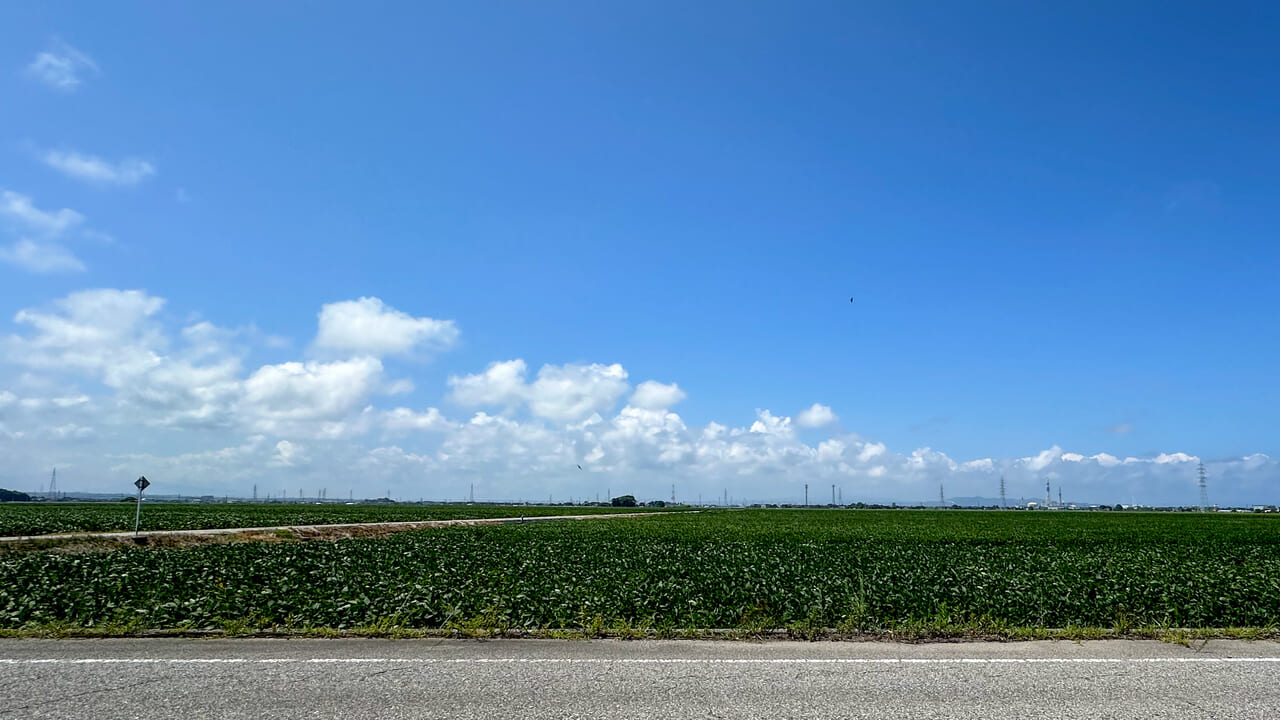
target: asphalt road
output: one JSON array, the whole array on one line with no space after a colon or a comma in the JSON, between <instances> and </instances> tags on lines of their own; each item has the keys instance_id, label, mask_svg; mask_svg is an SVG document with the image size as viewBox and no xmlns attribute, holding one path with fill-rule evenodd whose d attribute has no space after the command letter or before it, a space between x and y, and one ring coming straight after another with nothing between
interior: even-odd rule
<instances>
[{"instance_id":1,"label":"asphalt road","mask_svg":"<svg viewBox=\"0 0 1280 720\"><path fill-rule=\"evenodd\" d=\"M1274 718L1280 716L1280 644L1213 641L1201 648L1137 641L926 644L660 641L225 640L0 640L0 718L645 718L1125 718Z\"/></svg>"}]
</instances>

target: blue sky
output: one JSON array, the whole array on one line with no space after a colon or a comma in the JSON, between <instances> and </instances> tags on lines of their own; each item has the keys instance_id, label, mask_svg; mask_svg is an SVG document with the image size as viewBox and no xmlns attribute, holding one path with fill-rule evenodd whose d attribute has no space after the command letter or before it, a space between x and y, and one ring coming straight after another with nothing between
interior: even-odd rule
<instances>
[{"instance_id":1,"label":"blue sky","mask_svg":"<svg viewBox=\"0 0 1280 720\"><path fill-rule=\"evenodd\" d=\"M1047 9L1023 3L845 3L310 4L306 11L231 2L94 7L78 3L15 4L0 10L0 254L0 389L0 482L32 489L50 466L83 488L110 488L148 468L184 491L242 491L253 483L312 488L321 474L358 475L407 496L452 494L478 479L492 496L585 495L618 485L660 497L670 478L710 495L734 483L744 496L785 496L809 477L867 499L934 497L940 481L962 494L991 494L1001 471L1032 497L1049 473L1082 500L1196 502L1193 459L1208 462L1222 500L1274 503L1280 392L1276 377L1278 98L1272 89L1280 11L1266 3L1196 8L1159 3L1107 3ZM644 407L631 394L648 380L680 389ZM525 380L485 371L519 358ZM398 407L421 419L409 430L388 419ZM486 391L460 392L467 378L486 379ZM328 381L357 389L335 402Z\"/></svg>"}]
</instances>

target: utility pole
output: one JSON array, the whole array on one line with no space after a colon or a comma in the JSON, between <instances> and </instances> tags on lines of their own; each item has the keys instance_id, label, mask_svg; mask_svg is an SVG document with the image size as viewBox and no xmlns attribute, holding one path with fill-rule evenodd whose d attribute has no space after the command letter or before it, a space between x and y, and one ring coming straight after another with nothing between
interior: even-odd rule
<instances>
[{"instance_id":1,"label":"utility pole","mask_svg":"<svg viewBox=\"0 0 1280 720\"><path fill-rule=\"evenodd\" d=\"M832 483L832 504L835 505L836 503L836 485Z\"/></svg>"},{"instance_id":2,"label":"utility pole","mask_svg":"<svg viewBox=\"0 0 1280 720\"><path fill-rule=\"evenodd\" d=\"M1045 504L1046 508L1051 507L1052 503L1051 496L1051 491L1050 480L1046 477L1046 495Z\"/></svg>"},{"instance_id":3,"label":"utility pole","mask_svg":"<svg viewBox=\"0 0 1280 720\"><path fill-rule=\"evenodd\" d=\"M1060 508L1064 506L1063 499L1062 488L1060 484L1059 489L1059 498L1058 505Z\"/></svg>"},{"instance_id":4,"label":"utility pole","mask_svg":"<svg viewBox=\"0 0 1280 720\"><path fill-rule=\"evenodd\" d=\"M940 507L945 507L945 500L944 487L941 482L939 488Z\"/></svg>"},{"instance_id":5,"label":"utility pole","mask_svg":"<svg viewBox=\"0 0 1280 720\"><path fill-rule=\"evenodd\" d=\"M1201 512L1207 512L1209 506L1207 490L1207 473L1205 468L1203 462L1200 462L1198 468L1198 484L1200 491L1200 500Z\"/></svg>"},{"instance_id":6,"label":"utility pole","mask_svg":"<svg viewBox=\"0 0 1280 720\"><path fill-rule=\"evenodd\" d=\"M1004 475L1001 475L1000 480L1000 494L1001 504L1002 508L1007 508L1006 493L1006 481Z\"/></svg>"},{"instance_id":7,"label":"utility pole","mask_svg":"<svg viewBox=\"0 0 1280 720\"><path fill-rule=\"evenodd\" d=\"M809 486L808 483L805 483L804 488L805 492L805 496L804 505L807 508L809 504L808 497Z\"/></svg>"},{"instance_id":8,"label":"utility pole","mask_svg":"<svg viewBox=\"0 0 1280 720\"><path fill-rule=\"evenodd\" d=\"M258 493L257 486L255 483L253 486L253 500L256 502L258 498Z\"/></svg>"}]
</instances>

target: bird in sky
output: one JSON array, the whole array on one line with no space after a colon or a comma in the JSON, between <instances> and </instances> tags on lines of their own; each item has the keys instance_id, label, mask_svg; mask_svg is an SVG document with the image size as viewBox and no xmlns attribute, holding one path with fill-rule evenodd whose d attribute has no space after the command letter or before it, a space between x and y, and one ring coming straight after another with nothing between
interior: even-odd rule
<instances>
[{"instance_id":1,"label":"bird in sky","mask_svg":"<svg viewBox=\"0 0 1280 720\"><path fill-rule=\"evenodd\" d=\"M852 303L854 302L854 298L852 296L850 299L851 304Z\"/></svg>"},{"instance_id":2,"label":"bird in sky","mask_svg":"<svg viewBox=\"0 0 1280 720\"><path fill-rule=\"evenodd\" d=\"M577 467L580 471L581 470L583 469L581 465L579 464L578 463Z\"/></svg>"}]
</instances>

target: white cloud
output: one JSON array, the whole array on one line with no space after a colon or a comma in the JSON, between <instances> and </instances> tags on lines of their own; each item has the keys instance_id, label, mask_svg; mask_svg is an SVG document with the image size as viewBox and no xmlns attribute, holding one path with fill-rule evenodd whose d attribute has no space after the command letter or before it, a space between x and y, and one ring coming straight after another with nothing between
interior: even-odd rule
<instances>
[{"instance_id":1,"label":"white cloud","mask_svg":"<svg viewBox=\"0 0 1280 720\"><path fill-rule=\"evenodd\" d=\"M0 260L28 272L39 274L82 272L86 270L84 263L65 247L53 242L44 242L38 243L23 237L11 246L0 248Z\"/></svg>"},{"instance_id":2,"label":"white cloud","mask_svg":"<svg viewBox=\"0 0 1280 720\"><path fill-rule=\"evenodd\" d=\"M365 403L381 380L383 365L375 358L363 357L330 363L290 362L260 367L244 383L244 409L250 422L260 431L281 434L298 434L308 432L307 427L316 422L338 422Z\"/></svg>"},{"instance_id":3,"label":"white cloud","mask_svg":"<svg viewBox=\"0 0 1280 720\"><path fill-rule=\"evenodd\" d=\"M1159 464L1182 463L1192 463L1199 462L1199 458L1185 453L1177 452L1171 454L1165 453L1161 453L1151 461Z\"/></svg>"},{"instance_id":4,"label":"white cloud","mask_svg":"<svg viewBox=\"0 0 1280 720\"><path fill-rule=\"evenodd\" d=\"M382 420L382 424L387 430L396 431L418 430L422 431L441 432L455 428L457 424L447 420L437 408L431 407L423 413L416 413L408 408L399 407L384 413Z\"/></svg>"},{"instance_id":5,"label":"white cloud","mask_svg":"<svg viewBox=\"0 0 1280 720\"><path fill-rule=\"evenodd\" d=\"M454 402L467 407L488 406L513 406L523 401L527 394L525 379L527 367L522 358L508 361L490 363L483 373L461 376L450 376L447 382L451 390L451 397Z\"/></svg>"},{"instance_id":6,"label":"white cloud","mask_svg":"<svg viewBox=\"0 0 1280 720\"><path fill-rule=\"evenodd\" d=\"M73 210L65 208L55 211L46 211L36 208L30 197L13 191L5 190L0 192L0 213L19 222L24 229L50 236L56 236L81 223L84 219L81 214Z\"/></svg>"},{"instance_id":7,"label":"white cloud","mask_svg":"<svg viewBox=\"0 0 1280 720\"><path fill-rule=\"evenodd\" d=\"M627 374L620 364L604 365L600 364L584 365L568 364L562 366L544 365L529 388L528 399L530 410L536 415L554 420L566 422L583 418L594 412L604 412L615 406L619 398L628 391Z\"/></svg>"},{"instance_id":8,"label":"white cloud","mask_svg":"<svg viewBox=\"0 0 1280 720\"><path fill-rule=\"evenodd\" d=\"M73 178L92 183L114 185L134 185L156 174L155 166L147 161L136 158L125 158L114 164L95 156L69 151L49 150L41 158L46 165Z\"/></svg>"},{"instance_id":9,"label":"white cloud","mask_svg":"<svg viewBox=\"0 0 1280 720\"><path fill-rule=\"evenodd\" d=\"M588 496L608 490L668 498L674 482L682 499L729 495L756 501L798 501L807 482L822 493L837 484L848 501L915 501L936 499L938 483L945 483L948 496L996 496L1003 475L1011 497L1043 497L1045 480L1063 488L1067 501L1196 503L1195 456L1173 451L1121 460L1104 452L1089 456L1055 447L1025 457L958 460L934 448L896 449L840 431L812 445L797 432L798 420L761 408L753 416L692 425L668 407L684 398L677 384L641 383L632 393L625 368L617 364L545 365L533 377L522 359L492 364L477 374L451 377L446 388L420 387L415 393L447 391L458 404L486 409L451 418L435 406L395 407L386 394L410 389L415 378L389 378L381 360L370 355L245 367L250 352L261 347L261 331L224 329L203 320L168 327L165 300L138 290L86 290L15 315L16 333L0 340L0 435L23 442L0 443L0 482L43 475L54 464L74 483L71 467L100 468L116 463L107 476L141 473L184 492L248 494L255 483L294 494L303 477L355 478L402 497L462 497L471 481L489 497ZM1213 501L1263 496L1280 470L1278 461L1258 453L1241 459L1208 463ZM83 489L101 489L94 474Z\"/></svg>"},{"instance_id":10,"label":"white cloud","mask_svg":"<svg viewBox=\"0 0 1280 720\"><path fill-rule=\"evenodd\" d=\"M501 406L512 410L523 402L535 416L563 422L580 420L594 413L609 411L628 390L627 374L621 365L590 364L543 365L533 383L526 382L526 364L521 358L509 361L491 363L482 374L449 377L452 401L464 406Z\"/></svg>"},{"instance_id":11,"label":"white cloud","mask_svg":"<svg viewBox=\"0 0 1280 720\"><path fill-rule=\"evenodd\" d=\"M1122 435L1130 433L1135 427L1130 423L1118 423L1108 427L1107 432L1111 434Z\"/></svg>"},{"instance_id":12,"label":"white cloud","mask_svg":"<svg viewBox=\"0 0 1280 720\"><path fill-rule=\"evenodd\" d=\"M66 92L74 91L82 82L83 76L90 74L96 75L100 73L99 67L89 55L63 42L55 40L50 49L39 53L26 68L27 76L37 80L54 89Z\"/></svg>"},{"instance_id":13,"label":"white cloud","mask_svg":"<svg viewBox=\"0 0 1280 720\"><path fill-rule=\"evenodd\" d=\"M630 406L650 410L664 410L676 405L687 397L685 392L679 388L677 384L664 384L651 380L640 383L636 388L629 402Z\"/></svg>"},{"instance_id":14,"label":"white cloud","mask_svg":"<svg viewBox=\"0 0 1280 720\"><path fill-rule=\"evenodd\" d=\"M157 352L166 344L161 332L147 322L164 306L164 300L137 290L98 289L80 291L54 302L51 311L23 309L14 316L15 323L30 326L35 332L32 337L11 337L6 345L11 361L39 369L75 369L98 377L109 386L120 387L124 380L157 365Z\"/></svg>"},{"instance_id":15,"label":"white cloud","mask_svg":"<svg viewBox=\"0 0 1280 720\"><path fill-rule=\"evenodd\" d=\"M275 444L275 452L268 464L278 467L291 467L306 462L307 456L304 447L286 440L282 440Z\"/></svg>"},{"instance_id":16,"label":"white cloud","mask_svg":"<svg viewBox=\"0 0 1280 720\"><path fill-rule=\"evenodd\" d=\"M1100 466L1107 467L1112 467L1121 464L1121 461L1115 456L1105 453L1101 453L1091 456L1091 459L1098 463Z\"/></svg>"},{"instance_id":17,"label":"white cloud","mask_svg":"<svg viewBox=\"0 0 1280 720\"><path fill-rule=\"evenodd\" d=\"M1022 461L1030 471L1036 472L1044 469L1062 456L1062 449L1055 445L1049 449L1043 451L1033 457L1022 458Z\"/></svg>"},{"instance_id":18,"label":"white cloud","mask_svg":"<svg viewBox=\"0 0 1280 720\"><path fill-rule=\"evenodd\" d=\"M414 317L383 304L379 298L363 297L357 300L339 302L323 305L319 315L319 328L314 347L321 350L381 357L387 355L403 355L415 350L442 350L453 347L459 334L453 320L438 320L427 317Z\"/></svg>"},{"instance_id":19,"label":"white cloud","mask_svg":"<svg viewBox=\"0 0 1280 720\"><path fill-rule=\"evenodd\" d=\"M887 452L887 447L882 443L867 443L863 446L858 455L859 462L865 463L869 462L873 459L883 455Z\"/></svg>"},{"instance_id":20,"label":"white cloud","mask_svg":"<svg viewBox=\"0 0 1280 720\"><path fill-rule=\"evenodd\" d=\"M796 420L796 424L805 428L816 428L831 424L837 421L838 417L829 406L814 403L811 407L807 408L797 415Z\"/></svg>"},{"instance_id":21,"label":"white cloud","mask_svg":"<svg viewBox=\"0 0 1280 720\"><path fill-rule=\"evenodd\" d=\"M762 410L757 409L757 418L749 428L749 432L759 434L789 439L795 435L791 425L791 418L785 416L779 417L774 415L767 409Z\"/></svg>"},{"instance_id":22,"label":"white cloud","mask_svg":"<svg viewBox=\"0 0 1280 720\"><path fill-rule=\"evenodd\" d=\"M73 423L47 427L43 429L43 434L55 440L63 441L68 440L83 440L95 436L95 429Z\"/></svg>"}]
</instances>

